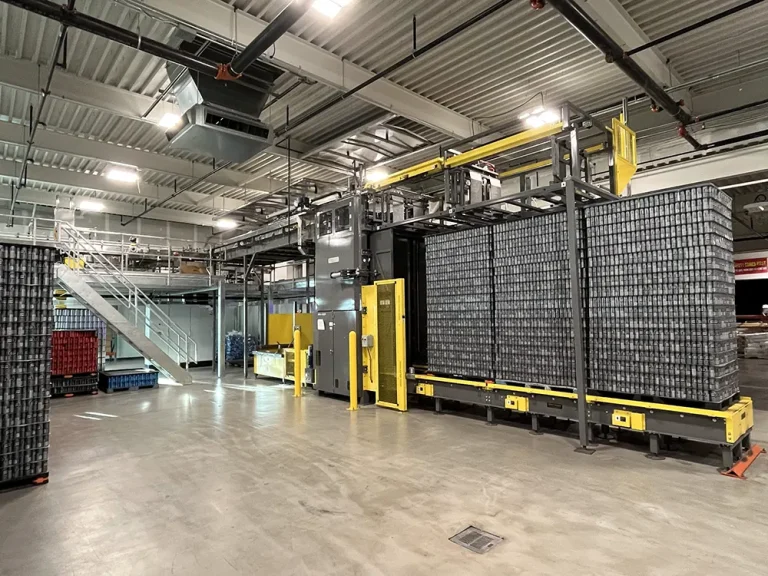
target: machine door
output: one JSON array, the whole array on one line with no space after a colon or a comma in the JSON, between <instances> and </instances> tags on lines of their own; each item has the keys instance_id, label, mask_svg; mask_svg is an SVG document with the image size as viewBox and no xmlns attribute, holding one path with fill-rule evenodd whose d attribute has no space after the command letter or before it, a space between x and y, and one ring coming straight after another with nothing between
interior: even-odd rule
<instances>
[{"instance_id":1,"label":"machine door","mask_svg":"<svg viewBox=\"0 0 768 576\"><path fill-rule=\"evenodd\" d=\"M407 411L407 398L405 364L405 300L404 279L379 281L375 283L377 291L375 324L377 332L374 336L375 357L378 365L375 371L377 378L377 405L404 411Z\"/></svg>"},{"instance_id":2,"label":"machine door","mask_svg":"<svg viewBox=\"0 0 768 576\"><path fill-rule=\"evenodd\" d=\"M315 388L323 392L330 393L334 393L334 360L333 356L334 352L334 334L333 317L334 315L332 311L318 311L316 315L316 322L314 334L314 347L316 378Z\"/></svg>"}]
</instances>

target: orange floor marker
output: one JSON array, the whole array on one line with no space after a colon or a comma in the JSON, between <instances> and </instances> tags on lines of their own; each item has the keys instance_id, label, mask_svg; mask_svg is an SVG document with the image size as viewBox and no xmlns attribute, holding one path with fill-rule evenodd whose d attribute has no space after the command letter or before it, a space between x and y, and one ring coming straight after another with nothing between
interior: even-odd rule
<instances>
[{"instance_id":1,"label":"orange floor marker","mask_svg":"<svg viewBox=\"0 0 768 576\"><path fill-rule=\"evenodd\" d=\"M758 445L753 445L737 463L735 463L733 467L727 470L721 471L721 474L730 477L745 479L745 474L748 468L752 465L759 455L767 451Z\"/></svg>"}]
</instances>

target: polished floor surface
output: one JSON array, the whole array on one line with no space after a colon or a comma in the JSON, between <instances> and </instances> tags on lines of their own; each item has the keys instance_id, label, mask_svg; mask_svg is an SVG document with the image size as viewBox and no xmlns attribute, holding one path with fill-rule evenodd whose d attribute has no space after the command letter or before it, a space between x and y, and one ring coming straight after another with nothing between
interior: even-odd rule
<instances>
[{"instance_id":1,"label":"polished floor surface","mask_svg":"<svg viewBox=\"0 0 768 576\"><path fill-rule=\"evenodd\" d=\"M232 374L216 385L208 369L197 372L201 384L55 401L52 413L51 483L47 486L0 494L0 576L55 575L141 576L177 574L187 576L271 575L515 575L641 575L766 574L764 550L768 535L768 457L759 458L746 482L719 476L712 465L699 459L669 458L661 462L646 460L642 449L603 446L592 456L574 453L575 440L562 435L531 436L525 428L504 424L489 428L482 420L415 409L405 414L370 407L350 414L342 402L310 394L295 400L290 389ZM449 538L470 524L504 537L502 545L481 556L449 542ZM768 412L758 413L757 440L768 441Z\"/></svg>"}]
</instances>

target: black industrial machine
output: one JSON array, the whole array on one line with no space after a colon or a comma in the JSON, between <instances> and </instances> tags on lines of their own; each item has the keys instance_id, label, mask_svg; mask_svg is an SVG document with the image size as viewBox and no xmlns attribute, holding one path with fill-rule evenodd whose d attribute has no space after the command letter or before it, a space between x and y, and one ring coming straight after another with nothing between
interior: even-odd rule
<instances>
[{"instance_id":1,"label":"black industrial machine","mask_svg":"<svg viewBox=\"0 0 768 576\"><path fill-rule=\"evenodd\" d=\"M376 231L375 215L366 195L356 195L323 206L316 215L315 277L316 285L315 341L314 356L316 375L315 388L323 393L349 397L349 335L352 330L357 334L358 397L364 402L373 402L375 398L370 387L371 375L366 375L367 363L372 353L370 349L377 346L376 335L367 333L363 316L368 312L362 298L362 287L378 282L399 279L404 279L403 314L409 320L405 325L403 339L405 358L409 366L426 364L426 282L424 240L422 236L395 229ZM383 294L389 288L379 288Z\"/></svg>"},{"instance_id":2,"label":"black industrial machine","mask_svg":"<svg viewBox=\"0 0 768 576\"><path fill-rule=\"evenodd\" d=\"M315 388L323 393L349 396L349 335L351 331L361 334L361 287L371 281L370 265L371 259L368 247L368 237L370 230L368 222L368 204L365 197L357 195L323 206L316 216L315 295L316 302L314 359L316 374ZM358 362L358 383L362 382L362 369ZM361 383L358 397L364 399ZM362 349L358 340L358 359Z\"/></svg>"}]
</instances>

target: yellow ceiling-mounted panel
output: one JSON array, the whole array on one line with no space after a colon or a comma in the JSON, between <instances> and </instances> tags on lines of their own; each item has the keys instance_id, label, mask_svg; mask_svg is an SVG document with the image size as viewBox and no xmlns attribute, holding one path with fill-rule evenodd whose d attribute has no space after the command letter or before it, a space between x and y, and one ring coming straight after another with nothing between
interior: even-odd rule
<instances>
[{"instance_id":1,"label":"yellow ceiling-mounted panel","mask_svg":"<svg viewBox=\"0 0 768 576\"><path fill-rule=\"evenodd\" d=\"M621 119L613 118L612 122L614 162L616 181L616 189L619 196L623 195L631 179L637 171L637 160L636 133L629 128Z\"/></svg>"}]
</instances>

